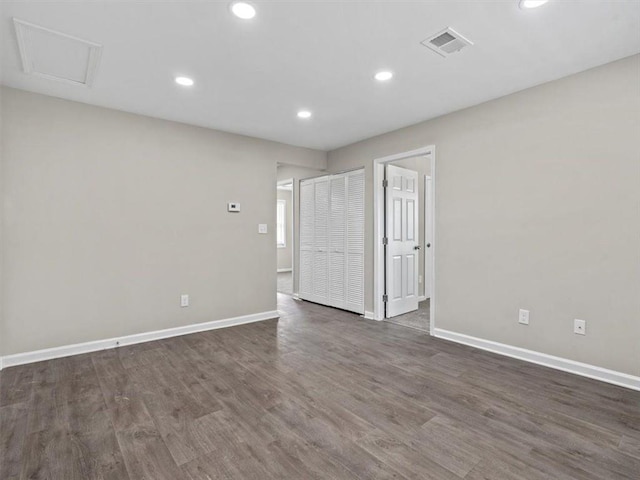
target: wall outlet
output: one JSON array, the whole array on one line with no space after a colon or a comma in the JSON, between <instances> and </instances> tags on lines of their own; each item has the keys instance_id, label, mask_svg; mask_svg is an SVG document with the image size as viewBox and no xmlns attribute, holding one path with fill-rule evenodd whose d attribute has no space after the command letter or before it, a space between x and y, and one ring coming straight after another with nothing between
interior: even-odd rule
<instances>
[{"instance_id":1,"label":"wall outlet","mask_svg":"<svg viewBox=\"0 0 640 480\"><path fill-rule=\"evenodd\" d=\"M259 224L258 227L258 233L261 234L266 234L268 233L268 229L267 224Z\"/></svg>"},{"instance_id":2,"label":"wall outlet","mask_svg":"<svg viewBox=\"0 0 640 480\"><path fill-rule=\"evenodd\" d=\"M521 324L528 325L529 323L529 313L531 313L527 310L521 309L519 311L519 315L518 322Z\"/></svg>"},{"instance_id":3,"label":"wall outlet","mask_svg":"<svg viewBox=\"0 0 640 480\"><path fill-rule=\"evenodd\" d=\"M187 294L182 294L180 298L180 306L183 307L188 307L189 305L189 295Z\"/></svg>"},{"instance_id":4,"label":"wall outlet","mask_svg":"<svg viewBox=\"0 0 640 480\"><path fill-rule=\"evenodd\" d=\"M586 335L586 320L574 319L574 332L575 334Z\"/></svg>"},{"instance_id":5,"label":"wall outlet","mask_svg":"<svg viewBox=\"0 0 640 480\"><path fill-rule=\"evenodd\" d=\"M422 275L419 275L418 278L418 283L421 284L423 279Z\"/></svg>"}]
</instances>

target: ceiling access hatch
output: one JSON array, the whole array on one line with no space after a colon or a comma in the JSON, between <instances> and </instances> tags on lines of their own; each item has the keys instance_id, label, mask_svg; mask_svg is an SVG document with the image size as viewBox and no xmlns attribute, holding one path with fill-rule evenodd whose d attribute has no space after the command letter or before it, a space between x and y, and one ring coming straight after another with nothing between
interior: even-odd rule
<instances>
[{"instance_id":1,"label":"ceiling access hatch","mask_svg":"<svg viewBox=\"0 0 640 480\"><path fill-rule=\"evenodd\" d=\"M24 72L39 77L56 80L75 85L91 86L94 81L102 50L102 45L14 18L14 22L18 44Z\"/></svg>"},{"instance_id":2,"label":"ceiling access hatch","mask_svg":"<svg viewBox=\"0 0 640 480\"><path fill-rule=\"evenodd\" d=\"M449 27L432 36L420 43L443 57L447 57L452 54L458 52L464 48L473 45L473 43Z\"/></svg>"}]
</instances>

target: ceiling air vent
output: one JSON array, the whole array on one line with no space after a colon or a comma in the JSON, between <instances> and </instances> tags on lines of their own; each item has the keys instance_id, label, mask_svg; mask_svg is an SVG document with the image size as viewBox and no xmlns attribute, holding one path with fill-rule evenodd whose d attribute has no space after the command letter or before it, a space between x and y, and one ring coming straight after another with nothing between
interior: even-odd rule
<instances>
[{"instance_id":1,"label":"ceiling air vent","mask_svg":"<svg viewBox=\"0 0 640 480\"><path fill-rule=\"evenodd\" d=\"M20 55L25 73L49 79L59 80L74 85L91 86L94 80L102 49L102 45L14 18L14 22Z\"/></svg>"},{"instance_id":2,"label":"ceiling air vent","mask_svg":"<svg viewBox=\"0 0 640 480\"><path fill-rule=\"evenodd\" d=\"M448 28L432 36L420 43L442 56L446 57L461 50L466 47L474 44L451 28Z\"/></svg>"}]
</instances>

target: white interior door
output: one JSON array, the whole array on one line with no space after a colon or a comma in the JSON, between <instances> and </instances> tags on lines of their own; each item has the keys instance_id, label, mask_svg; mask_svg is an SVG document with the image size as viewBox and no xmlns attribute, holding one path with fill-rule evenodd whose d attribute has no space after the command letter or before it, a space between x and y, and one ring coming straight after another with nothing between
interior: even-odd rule
<instances>
[{"instance_id":1,"label":"white interior door","mask_svg":"<svg viewBox=\"0 0 640 480\"><path fill-rule=\"evenodd\" d=\"M343 175L335 175L330 178L330 193L329 222L330 226L329 249L329 304L341 308L345 308L346 281L346 177Z\"/></svg>"},{"instance_id":2,"label":"white interior door","mask_svg":"<svg viewBox=\"0 0 640 480\"><path fill-rule=\"evenodd\" d=\"M387 183L385 188L386 206L385 212L386 236L387 241L386 250L386 317L388 318L414 311L418 309L418 279L419 251L420 247L418 235L418 172L391 165L385 165Z\"/></svg>"},{"instance_id":3,"label":"white interior door","mask_svg":"<svg viewBox=\"0 0 640 480\"><path fill-rule=\"evenodd\" d=\"M299 270L299 296L308 296L313 295L313 266L314 246L315 224L314 217L315 209L314 207L315 203L314 198L315 186L313 181L302 181L300 184L300 219L299 252L300 261Z\"/></svg>"},{"instance_id":4,"label":"white interior door","mask_svg":"<svg viewBox=\"0 0 640 480\"><path fill-rule=\"evenodd\" d=\"M314 243L313 266L313 294L317 301L328 303L329 295L328 263L329 241L329 177L324 177L315 180L314 201Z\"/></svg>"},{"instance_id":5,"label":"white interior door","mask_svg":"<svg viewBox=\"0 0 640 480\"><path fill-rule=\"evenodd\" d=\"M300 275L299 298L359 313L364 313L364 169L355 171L300 181L300 239L299 244L300 266Z\"/></svg>"},{"instance_id":6,"label":"white interior door","mask_svg":"<svg viewBox=\"0 0 640 480\"><path fill-rule=\"evenodd\" d=\"M433 213L432 198L432 181L430 176L425 176L425 183L425 250L424 255L425 259L424 280L424 295L426 298L430 298L432 294L432 286L433 252L432 246L433 238L433 222L432 217Z\"/></svg>"}]
</instances>

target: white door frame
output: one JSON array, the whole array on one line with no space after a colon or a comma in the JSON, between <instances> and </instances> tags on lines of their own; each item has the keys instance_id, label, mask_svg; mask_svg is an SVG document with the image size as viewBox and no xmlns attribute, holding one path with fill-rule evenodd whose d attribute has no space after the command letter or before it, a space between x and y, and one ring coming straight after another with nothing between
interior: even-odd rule
<instances>
[{"instance_id":1,"label":"white door frame","mask_svg":"<svg viewBox=\"0 0 640 480\"><path fill-rule=\"evenodd\" d=\"M424 250L424 268L425 282L423 285L423 294L422 299L426 301L426 277L429 276L430 281L433 282L433 271L428 268L429 264L429 251L427 246L428 240L427 232L431 232L431 241L432 247L434 238L433 231L434 223L429 221L433 218L434 210L429 208L432 204L433 198L432 200L431 195L426 196L428 182L431 181L431 187L430 192L433 187L432 176L431 175L425 175L423 180L425 193L424 204L424 213L423 213L425 229L424 228L425 234L422 243L422 247ZM433 295L433 284L430 282L431 290L430 299ZM433 266L433 257L431 263Z\"/></svg>"},{"instance_id":2,"label":"white door frame","mask_svg":"<svg viewBox=\"0 0 640 480\"><path fill-rule=\"evenodd\" d=\"M291 261L292 269L291 267L292 277L292 296L295 297L298 293L295 288L297 275L296 270L296 238L296 232L295 228L296 222L296 196L297 188L294 178L291 178L277 181L277 187L292 183L291 198L292 217L291 246L291 255L292 257Z\"/></svg>"},{"instance_id":3,"label":"white door frame","mask_svg":"<svg viewBox=\"0 0 640 480\"><path fill-rule=\"evenodd\" d=\"M431 281L430 320L429 332L432 336L435 330L436 296L435 273L436 242L435 225L436 206L435 201L436 179L436 158L435 145L430 145L421 148L379 158L373 160L374 228L374 256L373 260L374 274L374 311L371 316L376 320L384 320L384 309L383 296L385 281L384 250L383 242L384 232L384 190L382 182L384 178L384 167L386 163L418 156L430 156L431 170L430 175L432 179L431 199L432 216L431 214L432 250L433 261L430 269Z\"/></svg>"}]
</instances>

